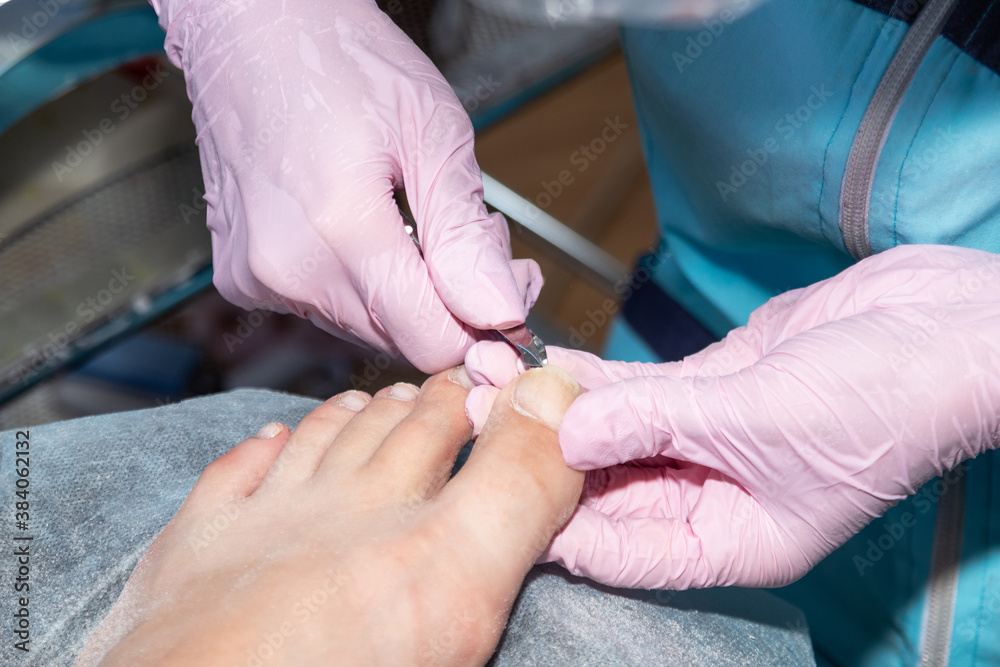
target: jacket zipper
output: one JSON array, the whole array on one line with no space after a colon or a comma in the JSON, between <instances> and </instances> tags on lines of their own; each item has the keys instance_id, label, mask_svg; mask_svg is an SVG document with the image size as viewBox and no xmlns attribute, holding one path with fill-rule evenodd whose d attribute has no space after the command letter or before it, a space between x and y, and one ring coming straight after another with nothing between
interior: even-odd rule
<instances>
[{"instance_id":1,"label":"jacket zipper","mask_svg":"<svg viewBox=\"0 0 1000 667\"><path fill-rule=\"evenodd\" d=\"M878 85L859 126L850 150L841 187L839 207L839 224L846 248L858 260L872 255L868 215L877 164L894 119L917 70L957 4L957 0L929 0L903 39ZM963 475L939 500L936 516L927 593L920 637L920 665L928 667L943 667L948 664L965 516L965 476Z\"/></svg>"},{"instance_id":2,"label":"jacket zipper","mask_svg":"<svg viewBox=\"0 0 1000 667\"><path fill-rule=\"evenodd\" d=\"M920 665L930 667L948 666L962 546L965 512L966 475L963 469L958 478L939 499L936 515L927 594L921 632L920 655Z\"/></svg>"},{"instance_id":3,"label":"jacket zipper","mask_svg":"<svg viewBox=\"0 0 1000 667\"><path fill-rule=\"evenodd\" d=\"M872 254L869 231L868 214L876 166L893 121L918 68L956 5L958 0L929 0L908 31L893 57L868 106L858 129L849 154L841 187L840 200L839 224L846 247L855 259L862 259Z\"/></svg>"}]
</instances>

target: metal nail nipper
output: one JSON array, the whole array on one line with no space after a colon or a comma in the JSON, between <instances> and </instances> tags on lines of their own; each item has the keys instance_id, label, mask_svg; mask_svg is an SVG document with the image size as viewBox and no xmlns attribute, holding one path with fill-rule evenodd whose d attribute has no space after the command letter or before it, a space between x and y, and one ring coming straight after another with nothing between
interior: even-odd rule
<instances>
[{"instance_id":1,"label":"metal nail nipper","mask_svg":"<svg viewBox=\"0 0 1000 667\"><path fill-rule=\"evenodd\" d=\"M524 324L517 326L502 330L498 329L492 330L497 337L511 345L519 353L526 369L539 368L548 363L544 342ZM400 206L400 212L405 221L405 230L423 257L423 251L417 235L416 223L404 209Z\"/></svg>"}]
</instances>

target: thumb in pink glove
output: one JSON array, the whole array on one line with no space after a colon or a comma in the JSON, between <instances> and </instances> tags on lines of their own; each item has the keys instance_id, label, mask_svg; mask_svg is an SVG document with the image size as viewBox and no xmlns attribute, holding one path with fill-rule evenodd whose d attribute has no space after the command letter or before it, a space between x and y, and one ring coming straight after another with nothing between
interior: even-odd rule
<instances>
[{"instance_id":1,"label":"thumb in pink glove","mask_svg":"<svg viewBox=\"0 0 1000 667\"><path fill-rule=\"evenodd\" d=\"M223 0L151 0L167 33L166 48L172 61L184 70L200 146L214 256L216 285L225 298L245 308L264 307L305 317L330 333L411 360L419 369L432 373L460 362L467 348L482 334L477 331L522 323L542 284L538 266L529 261L512 261L506 224L501 215L488 216L483 201L481 177L473 152L473 131L468 117L445 80L424 55L371 0ZM408 237L392 193L404 188L419 227L423 259Z\"/></svg>"},{"instance_id":2,"label":"thumb in pink glove","mask_svg":"<svg viewBox=\"0 0 1000 667\"><path fill-rule=\"evenodd\" d=\"M985 252L937 246L904 246L876 255L826 281L776 297L753 313L747 326L733 331L726 339L681 362L659 365L602 362L586 354L550 349L550 360L568 369L589 392L578 398L566 415L559 435L569 465L589 471L580 508L551 545L547 556L572 571L615 586L677 589L723 585L780 586L795 580L868 523L930 479L1000 443L1000 257ZM469 350L467 368L473 379L503 382L515 364L498 347L481 344Z\"/></svg>"}]
</instances>

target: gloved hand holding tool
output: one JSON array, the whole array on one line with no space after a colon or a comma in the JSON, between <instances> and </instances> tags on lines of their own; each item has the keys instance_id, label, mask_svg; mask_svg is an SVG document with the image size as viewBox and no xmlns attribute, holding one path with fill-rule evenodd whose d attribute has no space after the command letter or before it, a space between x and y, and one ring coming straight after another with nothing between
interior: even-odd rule
<instances>
[{"instance_id":1,"label":"gloved hand holding tool","mask_svg":"<svg viewBox=\"0 0 1000 667\"><path fill-rule=\"evenodd\" d=\"M507 225L500 214L488 215L483 202L481 177L473 152L473 130L468 116L437 69L371 0L151 0L167 33L166 48L171 61L183 69L192 101L205 182L208 222L212 234L216 285L225 298L247 309L261 307L306 317L329 333L405 357L424 372L436 372L460 362L467 348L487 331L520 325L543 282L535 262L511 260ZM392 193L403 188L420 227L423 259L407 236Z\"/></svg>"},{"instance_id":2,"label":"gloved hand holding tool","mask_svg":"<svg viewBox=\"0 0 1000 667\"><path fill-rule=\"evenodd\" d=\"M726 585L779 586L795 580L871 521L934 477L1000 443L1000 256L951 246L899 246L865 260L828 280L772 298L722 341L675 364L607 363L590 354L548 347L549 361L569 371L588 392L576 400L562 422L560 441L567 463L588 473L580 506L544 556L572 571L614 586L679 589ZM468 398L467 412L479 428L495 393L522 368L508 346L485 341L469 350L465 367L478 386Z\"/></svg>"}]
</instances>

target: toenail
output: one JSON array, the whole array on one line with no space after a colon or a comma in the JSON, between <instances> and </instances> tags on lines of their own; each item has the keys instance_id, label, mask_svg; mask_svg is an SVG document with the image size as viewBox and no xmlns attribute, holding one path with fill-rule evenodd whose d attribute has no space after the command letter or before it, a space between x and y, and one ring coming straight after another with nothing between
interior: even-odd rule
<instances>
[{"instance_id":1,"label":"toenail","mask_svg":"<svg viewBox=\"0 0 1000 667\"><path fill-rule=\"evenodd\" d=\"M257 438L265 439L269 439L274 437L280 433L283 427L281 423L274 422L266 424L256 435Z\"/></svg>"},{"instance_id":2,"label":"toenail","mask_svg":"<svg viewBox=\"0 0 1000 667\"><path fill-rule=\"evenodd\" d=\"M565 371L555 366L549 365L539 369L528 370L517 378L514 394L511 398L511 406L521 414L545 424L556 430L560 427L564 415L575 398L581 391L579 384Z\"/></svg>"},{"instance_id":3,"label":"toenail","mask_svg":"<svg viewBox=\"0 0 1000 667\"><path fill-rule=\"evenodd\" d=\"M336 404L347 409L355 412L359 412L366 407L370 400L366 394L358 391L348 391L338 396L335 401Z\"/></svg>"},{"instance_id":4,"label":"toenail","mask_svg":"<svg viewBox=\"0 0 1000 667\"><path fill-rule=\"evenodd\" d=\"M452 382L470 390L475 388L475 384L470 377L466 370L464 365L460 365L450 370L447 378Z\"/></svg>"},{"instance_id":5,"label":"toenail","mask_svg":"<svg viewBox=\"0 0 1000 667\"><path fill-rule=\"evenodd\" d=\"M403 401L412 401L416 399L419 392L419 388L412 384L400 382L395 384L392 386L388 395L391 398Z\"/></svg>"}]
</instances>

